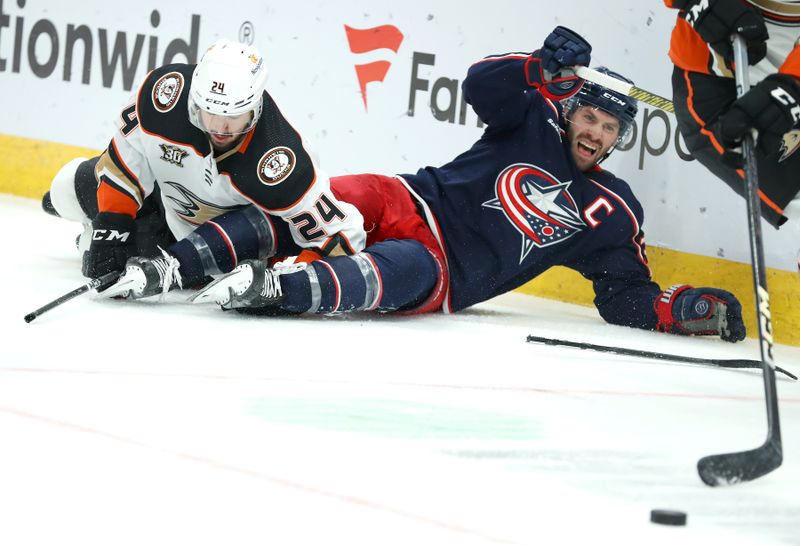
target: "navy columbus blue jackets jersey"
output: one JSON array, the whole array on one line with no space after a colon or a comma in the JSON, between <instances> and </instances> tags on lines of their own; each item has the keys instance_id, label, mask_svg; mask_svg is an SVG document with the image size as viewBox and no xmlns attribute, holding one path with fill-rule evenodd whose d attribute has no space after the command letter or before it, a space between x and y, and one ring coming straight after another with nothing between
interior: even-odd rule
<instances>
[{"instance_id":1,"label":"navy columbus blue jackets jersey","mask_svg":"<svg viewBox=\"0 0 800 546\"><path fill-rule=\"evenodd\" d=\"M658 324L653 303L662 290L652 281L646 259L642 228L643 209L625 182L599 167L589 172L580 172L572 159L560 104L550 102L527 84L523 68L528 54L511 54L486 58L471 67L463 84L464 97L487 126L483 135L470 149L441 167L427 167L403 178L433 214L432 227L445 248L450 276L450 291L444 310L456 311L518 287L557 264L576 270L593 283L596 305L602 317L612 323L652 329Z\"/></svg>"}]
</instances>

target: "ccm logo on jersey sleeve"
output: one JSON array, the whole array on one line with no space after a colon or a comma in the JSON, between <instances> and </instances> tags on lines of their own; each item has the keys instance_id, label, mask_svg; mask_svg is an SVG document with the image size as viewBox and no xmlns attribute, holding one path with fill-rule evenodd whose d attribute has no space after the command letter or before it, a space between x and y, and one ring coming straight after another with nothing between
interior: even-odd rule
<instances>
[{"instance_id":1,"label":"ccm logo on jersey sleeve","mask_svg":"<svg viewBox=\"0 0 800 546\"><path fill-rule=\"evenodd\" d=\"M184 79L182 74L178 72L171 72L161 77L153 86L152 99L154 107L160 112L165 113L170 111L177 103L184 85Z\"/></svg>"},{"instance_id":2,"label":"ccm logo on jersey sleeve","mask_svg":"<svg viewBox=\"0 0 800 546\"><path fill-rule=\"evenodd\" d=\"M258 176L262 183L269 185L277 185L289 176L292 172L296 163L295 153L290 149L286 147L276 147L268 151L263 155L258 164Z\"/></svg>"}]
</instances>

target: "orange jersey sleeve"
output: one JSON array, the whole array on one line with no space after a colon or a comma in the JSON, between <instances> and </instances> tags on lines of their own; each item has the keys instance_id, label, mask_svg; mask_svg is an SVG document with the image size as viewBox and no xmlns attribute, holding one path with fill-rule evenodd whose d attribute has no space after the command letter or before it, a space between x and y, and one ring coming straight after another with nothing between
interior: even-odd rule
<instances>
[{"instance_id":1,"label":"orange jersey sleeve","mask_svg":"<svg viewBox=\"0 0 800 546\"><path fill-rule=\"evenodd\" d=\"M683 19L679 17L672 32L669 53L670 58L675 65L682 69L694 72L709 73L710 55L710 51L707 45L690 24Z\"/></svg>"},{"instance_id":2,"label":"orange jersey sleeve","mask_svg":"<svg viewBox=\"0 0 800 546\"><path fill-rule=\"evenodd\" d=\"M779 69L780 73L791 75L797 78L800 78L800 43L796 43L795 47L789 54Z\"/></svg>"},{"instance_id":3,"label":"orange jersey sleeve","mask_svg":"<svg viewBox=\"0 0 800 546\"><path fill-rule=\"evenodd\" d=\"M104 181L99 184L97 192L98 210L101 212L112 212L124 214L129 216L135 218L139 208L138 204L132 197L125 193L120 191Z\"/></svg>"}]
</instances>

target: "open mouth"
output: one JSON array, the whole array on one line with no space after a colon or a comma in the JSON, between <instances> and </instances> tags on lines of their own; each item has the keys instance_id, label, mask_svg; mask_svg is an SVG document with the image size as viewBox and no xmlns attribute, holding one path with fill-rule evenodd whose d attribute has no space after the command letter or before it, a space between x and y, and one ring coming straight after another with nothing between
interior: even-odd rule
<instances>
[{"instance_id":1,"label":"open mouth","mask_svg":"<svg viewBox=\"0 0 800 546\"><path fill-rule=\"evenodd\" d=\"M586 141L582 140L577 140L577 147L579 152L588 157L592 156L597 152L598 148L597 146L593 145Z\"/></svg>"}]
</instances>

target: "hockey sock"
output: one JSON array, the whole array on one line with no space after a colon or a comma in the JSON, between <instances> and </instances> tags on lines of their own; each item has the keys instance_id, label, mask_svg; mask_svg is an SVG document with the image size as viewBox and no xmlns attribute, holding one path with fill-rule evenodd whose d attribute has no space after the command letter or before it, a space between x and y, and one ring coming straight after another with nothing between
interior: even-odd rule
<instances>
[{"instance_id":1,"label":"hockey sock","mask_svg":"<svg viewBox=\"0 0 800 546\"><path fill-rule=\"evenodd\" d=\"M265 258L275 254L276 246L276 233L274 225L267 215L252 205L238 210L224 214L204 223L186 237L167 248L168 253L177 258L181 264L179 270L184 286L192 287L207 276L229 272L241 261L248 259Z\"/></svg>"},{"instance_id":2,"label":"hockey sock","mask_svg":"<svg viewBox=\"0 0 800 546\"><path fill-rule=\"evenodd\" d=\"M303 271L280 276L284 299L281 305L286 311L324 313L376 309L384 311L412 308L424 301L437 282L439 273L434 259L422 244L414 240L392 240L374 244L363 252L352 256L331 257L313 262Z\"/></svg>"}]
</instances>

